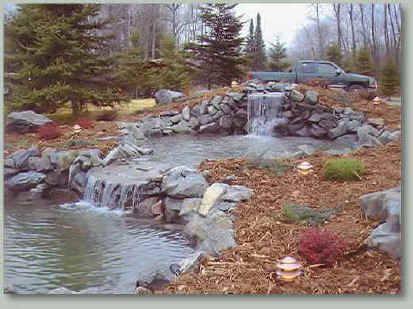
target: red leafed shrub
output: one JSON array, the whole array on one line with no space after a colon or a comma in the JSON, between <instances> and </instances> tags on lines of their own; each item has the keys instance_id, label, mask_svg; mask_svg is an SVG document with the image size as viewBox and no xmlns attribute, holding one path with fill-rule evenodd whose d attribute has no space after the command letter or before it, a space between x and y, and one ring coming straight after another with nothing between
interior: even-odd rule
<instances>
[{"instance_id":1,"label":"red leafed shrub","mask_svg":"<svg viewBox=\"0 0 413 309\"><path fill-rule=\"evenodd\" d=\"M94 128L94 124L91 120L85 119L80 119L75 122L75 126L76 124L78 125L84 129Z\"/></svg>"},{"instance_id":2,"label":"red leafed shrub","mask_svg":"<svg viewBox=\"0 0 413 309\"><path fill-rule=\"evenodd\" d=\"M312 229L309 229L305 231L301 239L299 244L298 251L299 255L305 258L309 263L314 264L323 264L330 265L334 263L340 256L342 256L348 245L346 241L335 234L334 233L316 228Z\"/></svg>"},{"instance_id":3,"label":"red leafed shrub","mask_svg":"<svg viewBox=\"0 0 413 309\"><path fill-rule=\"evenodd\" d=\"M38 137L43 140L49 140L57 138L61 136L62 134L58 127L54 124L45 124L38 128L37 133Z\"/></svg>"}]
</instances>

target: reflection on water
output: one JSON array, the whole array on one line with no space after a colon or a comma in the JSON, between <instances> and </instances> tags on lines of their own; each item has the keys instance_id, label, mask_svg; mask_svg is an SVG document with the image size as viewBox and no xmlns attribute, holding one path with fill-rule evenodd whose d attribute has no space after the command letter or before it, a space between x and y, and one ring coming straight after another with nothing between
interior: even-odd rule
<instances>
[{"instance_id":1,"label":"reflection on water","mask_svg":"<svg viewBox=\"0 0 413 309\"><path fill-rule=\"evenodd\" d=\"M43 201L42 205L27 205L11 204L9 200L5 207L5 286L14 285L18 293L46 293L52 289L62 286L77 291L98 285L100 293L132 293L136 279L148 280L158 271L166 271L171 263L177 263L194 251L189 246L189 242L179 234L154 228L148 224L123 212L97 208L86 203L66 204L55 207L52 202Z\"/></svg>"}]
</instances>

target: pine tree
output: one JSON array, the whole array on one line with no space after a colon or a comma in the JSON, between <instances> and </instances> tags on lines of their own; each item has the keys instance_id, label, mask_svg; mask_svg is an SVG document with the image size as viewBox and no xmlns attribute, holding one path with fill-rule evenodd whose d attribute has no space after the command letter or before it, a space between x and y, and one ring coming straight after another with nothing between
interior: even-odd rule
<instances>
[{"instance_id":1,"label":"pine tree","mask_svg":"<svg viewBox=\"0 0 413 309\"><path fill-rule=\"evenodd\" d=\"M112 60L104 56L104 51L108 46L110 35L99 35L98 31L104 29L110 20L101 20L97 18L99 5L85 4L28 4L19 6L18 12L5 24L5 35L11 44L17 46L16 53L14 61L20 63L18 70L18 81L15 85L9 103L13 109L33 109L40 112L51 111L70 101L74 113L79 112L88 102L100 105L111 105L122 98L119 89L109 82L103 77L111 70Z\"/></svg>"},{"instance_id":2,"label":"pine tree","mask_svg":"<svg viewBox=\"0 0 413 309\"><path fill-rule=\"evenodd\" d=\"M255 50L255 43L254 24L253 19L250 19L249 32L249 34L246 40L245 54L248 67L250 67L251 69L254 60Z\"/></svg>"},{"instance_id":3,"label":"pine tree","mask_svg":"<svg viewBox=\"0 0 413 309\"><path fill-rule=\"evenodd\" d=\"M399 84L399 75L396 64L395 63L393 59L389 57L386 62L382 70L381 87L381 92L384 97L389 97L395 93L396 88Z\"/></svg>"},{"instance_id":4,"label":"pine tree","mask_svg":"<svg viewBox=\"0 0 413 309\"><path fill-rule=\"evenodd\" d=\"M356 68L355 68L357 72L358 73L366 75L373 75L373 65L370 50L367 48L361 48L358 53L356 60Z\"/></svg>"},{"instance_id":5,"label":"pine tree","mask_svg":"<svg viewBox=\"0 0 413 309\"><path fill-rule=\"evenodd\" d=\"M269 57L270 57L270 61L269 66L272 71L282 71L288 67L289 67L289 63L283 61L283 59L287 57L286 50L286 46L285 48L284 43L281 43L279 38L277 35L276 44L271 44L272 46Z\"/></svg>"},{"instance_id":6,"label":"pine tree","mask_svg":"<svg viewBox=\"0 0 413 309\"><path fill-rule=\"evenodd\" d=\"M201 7L201 18L206 27L206 34L199 36L197 42L192 42L186 45L185 50L190 59L189 63L193 68L199 77L203 77L209 89L214 85L230 85L232 80L240 78L243 75L240 67L245 61L241 54L241 45L243 41L240 35L243 23L240 20L240 18L235 16L233 9L237 4L211 3L213 4L206 4Z\"/></svg>"},{"instance_id":7,"label":"pine tree","mask_svg":"<svg viewBox=\"0 0 413 309\"><path fill-rule=\"evenodd\" d=\"M255 33L255 52L253 64L253 69L257 71L261 71L266 69L266 59L265 48L265 44L263 40L261 25L261 17L259 13L257 15L257 19Z\"/></svg>"},{"instance_id":8,"label":"pine tree","mask_svg":"<svg viewBox=\"0 0 413 309\"><path fill-rule=\"evenodd\" d=\"M343 56L340 49L337 45L333 44L327 48L326 57L327 60L335 63L336 64L341 67L342 66Z\"/></svg>"}]
</instances>

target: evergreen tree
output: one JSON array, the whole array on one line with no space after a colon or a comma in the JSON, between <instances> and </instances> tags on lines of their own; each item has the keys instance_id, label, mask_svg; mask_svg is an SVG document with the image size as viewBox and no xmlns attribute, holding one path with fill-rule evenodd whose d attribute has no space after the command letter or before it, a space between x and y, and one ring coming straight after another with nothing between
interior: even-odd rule
<instances>
[{"instance_id":1,"label":"evergreen tree","mask_svg":"<svg viewBox=\"0 0 413 309\"><path fill-rule=\"evenodd\" d=\"M355 68L357 72L358 73L366 75L373 75L373 65L370 50L367 48L361 48L358 53L356 60Z\"/></svg>"},{"instance_id":2,"label":"evergreen tree","mask_svg":"<svg viewBox=\"0 0 413 309\"><path fill-rule=\"evenodd\" d=\"M327 48L326 57L327 60L335 63L336 64L341 67L342 66L343 56L340 49L337 45L333 44Z\"/></svg>"},{"instance_id":3,"label":"evergreen tree","mask_svg":"<svg viewBox=\"0 0 413 309\"><path fill-rule=\"evenodd\" d=\"M70 102L74 113L78 113L87 102L102 105L110 105L121 99L119 90L110 83L105 81L104 75L111 70L112 61L103 55L103 51L108 47L110 36L106 35L99 35L98 31L104 29L110 20L101 20L97 18L99 5L85 4L28 4L19 6L19 11L5 24L5 35L12 46L17 46L13 61L19 63L17 74L19 80L14 85L9 103L13 109L33 109L41 112L54 110L59 106Z\"/></svg>"},{"instance_id":4,"label":"evergreen tree","mask_svg":"<svg viewBox=\"0 0 413 309\"><path fill-rule=\"evenodd\" d=\"M255 43L254 24L253 19L250 19L249 32L249 34L246 41L245 53L246 57L246 61L248 62L248 66L251 67L253 63L254 59L255 51Z\"/></svg>"},{"instance_id":5,"label":"evergreen tree","mask_svg":"<svg viewBox=\"0 0 413 309\"><path fill-rule=\"evenodd\" d=\"M241 45L243 41L240 35L243 23L240 20L240 18L235 16L233 9L237 4L211 3L213 4L206 4L201 7L201 18L206 27L206 34L199 36L197 42L192 42L186 45L185 49L190 59L189 63L198 75L199 77L203 77L210 90L213 84L220 85L230 85L232 80L240 78L242 74L240 67L241 64L245 63L245 59L241 55Z\"/></svg>"},{"instance_id":6,"label":"evergreen tree","mask_svg":"<svg viewBox=\"0 0 413 309\"><path fill-rule=\"evenodd\" d=\"M266 59L265 48L265 44L263 40L261 25L261 17L259 13L258 12L257 17L255 33L255 50L253 64L253 70L260 71L265 70L266 68Z\"/></svg>"},{"instance_id":7,"label":"evergreen tree","mask_svg":"<svg viewBox=\"0 0 413 309\"><path fill-rule=\"evenodd\" d=\"M396 88L399 84L399 73L397 69L397 67L393 59L389 57L386 62L384 66L383 65L381 80L381 92L383 96L388 97L389 97L395 93Z\"/></svg>"},{"instance_id":8,"label":"evergreen tree","mask_svg":"<svg viewBox=\"0 0 413 309\"><path fill-rule=\"evenodd\" d=\"M164 88L183 91L189 83L189 78L188 73L186 69L184 60L183 53L178 50L176 44L174 37L166 35L161 37L160 42L160 48L159 53L163 63L166 65L160 69L157 73L159 78L159 88Z\"/></svg>"},{"instance_id":9,"label":"evergreen tree","mask_svg":"<svg viewBox=\"0 0 413 309\"><path fill-rule=\"evenodd\" d=\"M288 67L289 67L289 63L283 61L283 59L287 57L286 50L286 46L285 48L284 43L281 43L279 38L277 35L276 44L271 44L272 46L269 57L270 57L270 61L269 66L272 71L282 71Z\"/></svg>"}]
</instances>

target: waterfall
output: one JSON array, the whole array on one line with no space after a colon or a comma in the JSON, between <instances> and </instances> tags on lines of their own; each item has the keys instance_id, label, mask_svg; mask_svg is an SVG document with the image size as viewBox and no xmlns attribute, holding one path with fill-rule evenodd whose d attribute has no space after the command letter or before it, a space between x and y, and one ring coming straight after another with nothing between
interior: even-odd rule
<instances>
[{"instance_id":1,"label":"waterfall","mask_svg":"<svg viewBox=\"0 0 413 309\"><path fill-rule=\"evenodd\" d=\"M139 207L139 203L141 199L141 189L139 184L133 184L113 183L98 179L95 175L88 175L87 182L83 199L99 207L106 207L112 209L131 209Z\"/></svg>"},{"instance_id":2,"label":"waterfall","mask_svg":"<svg viewBox=\"0 0 413 309\"><path fill-rule=\"evenodd\" d=\"M272 135L273 129L277 126L285 122L285 119L281 116L282 110L282 106L284 94L283 92L275 92L277 93L259 94L250 94L248 97L248 134L254 135L267 136Z\"/></svg>"}]
</instances>

